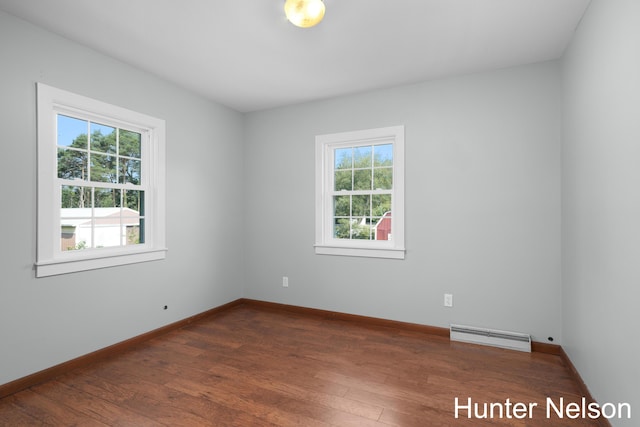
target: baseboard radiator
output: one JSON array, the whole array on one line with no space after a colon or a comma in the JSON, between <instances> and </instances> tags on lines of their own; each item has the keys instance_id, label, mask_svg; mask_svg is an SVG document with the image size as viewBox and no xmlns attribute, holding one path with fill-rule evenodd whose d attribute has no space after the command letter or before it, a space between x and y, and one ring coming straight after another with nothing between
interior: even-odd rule
<instances>
[{"instance_id":1,"label":"baseboard radiator","mask_svg":"<svg viewBox=\"0 0 640 427\"><path fill-rule=\"evenodd\" d=\"M450 324L450 340L493 346L527 352L531 352L531 336L527 334L521 333L497 330L460 325Z\"/></svg>"}]
</instances>

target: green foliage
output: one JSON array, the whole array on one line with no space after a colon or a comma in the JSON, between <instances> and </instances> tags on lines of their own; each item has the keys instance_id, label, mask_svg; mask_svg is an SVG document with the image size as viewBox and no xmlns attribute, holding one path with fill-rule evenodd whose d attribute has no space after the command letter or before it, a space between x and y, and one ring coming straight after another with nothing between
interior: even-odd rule
<instances>
[{"instance_id":1,"label":"green foliage","mask_svg":"<svg viewBox=\"0 0 640 427\"><path fill-rule=\"evenodd\" d=\"M335 227L334 234L336 238L345 239L349 239L351 235L351 228L350 226L351 220L347 218L342 218L337 220Z\"/></svg>"},{"instance_id":2,"label":"green foliage","mask_svg":"<svg viewBox=\"0 0 640 427\"><path fill-rule=\"evenodd\" d=\"M80 208L91 207L91 189L86 187L82 187L62 186L61 203L61 208Z\"/></svg>"},{"instance_id":3,"label":"green foliage","mask_svg":"<svg viewBox=\"0 0 640 427\"><path fill-rule=\"evenodd\" d=\"M334 191L371 190L379 189L388 190L392 189L393 160L392 155L392 144L362 146L336 149L334 152L335 163L334 164Z\"/></svg>"},{"instance_id":4,"label":"green foliage","mask_svg":"<svg viewBox=\"0 0 640 427\"><path fill-rule=\"evenodd\" d=\"M373 239L375 225L385 214L391 210L391 195L387 194L375 194L373 195L342 195L334 196L334 237L344 239Z\"/></svg>"},{"instance_id":5,"label":"green foliage","mask_svg":"<svg viewBox=\"0 0 640 427\"><path fill-rule=\"evenodd\" d=\"M373 226L369 219L365 218L360 219L356 218L349 219L345 218L337 219L334 231L334 237L341 239L359 239L368 240L373 238Z\"/></svg>"},{"instance_id":6,"label":"green foliage","mask_svg":"<svg viewBox=\"0 0 640 427\"><path fill-rule=\"evenodd\" d=\"M72 250L80 250L85 249L87 248L87 244L86 241L83 240L75 245L76 246L70 246L65 249L69 251Z\"/></svg>"},{"instance_id":7,"label":"green foliage","mask_svg":"<svg viewBox=\"0 0 640 427\"><path fill-rule=\"evenodd\" d=\"M65 179L79 179L83 180L87 179L87 170L88 172L87 162L88 156L86 151L80 151L73 148L86 150L87 146L87 134L80 134L73 142L68 149L58 148L58 177Z\"/></svg>"}]
</instances>

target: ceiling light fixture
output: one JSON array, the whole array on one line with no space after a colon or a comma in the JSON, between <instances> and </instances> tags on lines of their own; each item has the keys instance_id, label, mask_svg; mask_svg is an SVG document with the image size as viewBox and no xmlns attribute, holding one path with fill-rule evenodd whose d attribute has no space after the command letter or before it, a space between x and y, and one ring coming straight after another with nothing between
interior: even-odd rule
<instances>
[{"instance_id":1,"label":"ceiling light fixture","mask_svg":"<svg viewBox=\"0 0 640 427\"><path fill-rule=\"evenodd\" d=\"M293 24L299 27L306 28L312 27L318 24L323 19L325 11L325 6L322 0L285 0L284 9L287 19Z\"/></svg>"}]
</instances>

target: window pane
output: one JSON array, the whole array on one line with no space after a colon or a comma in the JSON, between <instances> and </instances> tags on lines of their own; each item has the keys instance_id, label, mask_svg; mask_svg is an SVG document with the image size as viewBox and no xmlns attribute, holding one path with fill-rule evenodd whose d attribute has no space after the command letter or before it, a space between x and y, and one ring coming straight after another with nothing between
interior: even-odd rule
<instances>
[{"instance_id":1,"label":"window pane","mask_svg":"<svg viewBox=\"0 0 640 427\"><path fill-rule=\"evenodd\" d=\"M115 157L110 155L92 154L90 164L91 168L90 179L91 181L117 183L117 172L115 162Z\"/></svg>"},{"instance_id":2,"label":"window pane","mask_svg":"<svg viewBox=\"0 0 640 427\"><path fill-rule=\"evenodd\" d=\"M391 212L387 212L383 217L379 218L374 218L375 223L374 228L374 240L391 240L392 234L392 221Z\"/></svg>"},{"instance_id":3,"label":"window pane","mask_svg":"<svg viewBox=\"0 0 640 427\"><path fill-rule=\"evenodd\" d=\"M367 146L365 147L358 147L354 148L354 168L371 168L371 160L372 146Z\"/></svg>"},{"instance_id":4,"label":"window pane","mask_svg":"<svg viewBox=\"0 0 640 427\"><path fill-rule=\"evenodd\" d=\"M346 217L350 216L350 196L334 196L334 216L339 217L341 216Z\"/></svg>"},{"instance_id":5,"label":"window pane","mask_svg":"<svg viewBox=\"0 0 640 427\"><path fill-rule=\"evenodd\" d=\"M61 251L79 250L86 249L91 247L91 219L77 220L61 218L60 225L61 234L60 235L60 247Z\"/></svg>"},{"instance_id":6,"label":"window pane","mask_svg":"<svg viewBox=\"0 0 640 427\"><path fill-rule=\"evenodd\" d=\"M141 160L128 159L121 157L119 158L120 168L120 183L129 183L133 184L138 185L140 184L141 166Z\"/></svg>"},{"instance_id":7,"label":"window pane","mask_svg":"<svg viewBox=\"0 0 640 427\"><path fill-rule=\"evenodd\" d=\"M87 149L87 137L88 123L86 120L82 120L58 114L57 119L57 146L74 147L83 149Z\"/></svg>"},{"instance_id":8,"label":"window pane","mask_svg":"<svg viewBox=\"0 0 640 427\"><path fill-rule=\"evenodd\" d=\"M374 146L374 166L393 166L393 144L386 144L384 145L378 145Z\"/></svg>"},{"instance_id":9,"label":"window pane","mask_svg":"<svg viewBox=\"0 0 640 427\"><path fill-rule=\"evenodd\" d=\"M334 150L334 159L335 159L334 163L335 169L352 169L352 148L342 148Z\"/></svg>"},{"instance_id":10,"label":"window pane","mask_svg":"<svg viewBox=\"0 0 640 427\"><path fill-rule=\"evenodd\" d=\"M95 208L96 218L93 219L95 224L94 231L94 237L95 247L98 248L120 246L122 241L124 240L124 230L122 226L121 210L118 208Z\"/></svg>"},{"instance_id":11,"label":"window pane","mask_svg":"<svg viewBox=\"0 0 640 427\"><path fill-rule=\"evenodd\" d=\"M346 218L334 218L334 227L333 234L334 238L343 239L349 239L351 234L350 227L350 219Z\"/></svg>"},{"instance_id":12,"label":"window pane","mask_svg":"<svg viewBox=\"0 0 640 427\"><path fill-rule=\"evenodd\" d=\"M67 179L78 179L85 180L88 178L87 173L87 153L71 149L58 148L58 178Z\"/></svg>"},{"instance_id":13,"label":"window pane","mask_svg":"<svg viewBox=\"0 0 640 427\"><path fill-rule=\"evenodd\" d=\"M91 189L87 187L66 186L62 186L61 191L61 208L66 210L69 209L82 209L91 207ZM73 212L68 212L60 216L66 216L68 217L73 216L77 217L84 215L82 213L78 214L74 214ZM91 213L84 213L85 216Z\"/></svg>"},{"instance_id":14,"label":"window pane","mask_svg":"<svg viewBox=\"0 0 640 427\"><path fill-rule=\"evenodd\" d=\"M357 217L370 216L370 197L372 196L366 195L353 195L352 198L352 216Z\"/></svg>"},{"instance_id":15,"label":"window pane","mask_svg":"<svg viewBox=\"0 0 640 427\"><path fill-rule=\"evenodd\" d=\"M117 189L112 189L96 188L94 192L94 206L97 208L119 208L121 205L121 190Z\"/></svg>"},{"instance_id":16,"label":"window pane","mask_svg":"<svg viewBox=\"0 0 640 427\"><path fill-rule=\"evenodd\" d=\"M365 217L360 219L352 218L334 218L334 230L333 234L334 238L343 239L352 239L369 240L373 238L373 231L370 218Z\"/></svg>"},{"instance_id":17,"label":"window pane","mask_svg":"<svg viewBox=\"0 0 640 427\"><path fill-rule=\"evenodd\" d=\"M143 192L127 190L124 197L126 205L122 212L123 240L123 245L132 245L144 243L144 218L140 217L140 212L143 211L143 205L142 200L144 196Z\"/></svg>"},{"instance_id":18,"label":"window pane","mask_svg":"<svg viewBox=\"0 0 640 427\"><path fill-rule=\"evenodd\" d=\"M383 215L391 210L391 195L372 195L372 216L382 217Z\"/></svg>"},{"instance_id":19,"label":"window pane","mask_svg":"<svg viewBox=\"0 0 640 427\"><path fill-rule=\"evenodd\" d=\"M119 131L119 154L123 156L139 158L141 157L141 134L134 132L121 129Z\"/></svg>"},{"instance_id":20,"label":"window pane","mask_svg":"<svg viewBox=\"0 0 640 427\"><path fill-rule=\"evenodd\" d=\"M124 223L125 234L124 245L134 245L143 243L143 240L141 240L141 223L143 220L139 218L128 218Z\"/></svg>"},{"instance_id":21,"label":"window pane","mask_svg":"<svg viewBox=\"0 0 640 427\"><path fill-rule=\"evenodd\" d=\"M76 244L75 227L71 225L65 224L65 221L61 221L61 251L76 250Z\"/></svg>"},{"instance_id":22,"label":"window pane","mask_svg":"<svg viewBox=\"0 0 640 427\"><path fill-rule=\"evenodd\" d=\"M369 218L363 218L352 224L352 239L368 240L372 239L371 238L371 232L372 232Z\"/></svg>"},{"instance_id":23,"label":"window pane","mask_svg":"<svg viewBox=\"0 0 640 427\"><path fill-rule=\"evenodd\" d=\"M374 189L379 189L388 190L392 189L392 185L393 169L391 168L375 168L374 171Z\"/></svg>"},{"instance_id":24,"label":"window pane","mask_svg":"<svg viewBox=\"0 0 640 427\"><path fill-rule=\"evenodd\" d=\"M344 171L336 171L334 174L334 185L335 191L348 190L352 190L352 170L351 169Z\"/></svg>"},{"instance_id":25,"label":"window pane","mask_svg":"<svg viewBox=\"0 0 640 427\"><path fill-rule=\"evenodd\" d=\"M109 153L116 154L116 128L91 122L90 132L91 130L91 140L90 145L92 151L98 151L104 153Z\"/></svg>"},{"instance_id":26,"label":"window pane","mask_svg":"<svg viewBox=\"0 0 640 427\"><path fill-rule=\"evenodd\" d=\"M354 190L371 190L372 188L371 169L364 170L354 170Z\"/></svg>"},{"instance_id":27,"label":"window pane","mask_svg":"<svg viewBox=\"0 0 640 427\"><path fill-rule=\"evenodd\" d=\"M134 216L135 215L145 216L144 209L144 192L135 190L123 190L124 198L124 207L129 209L134 212Z\"/></svg>"}]
</instances>

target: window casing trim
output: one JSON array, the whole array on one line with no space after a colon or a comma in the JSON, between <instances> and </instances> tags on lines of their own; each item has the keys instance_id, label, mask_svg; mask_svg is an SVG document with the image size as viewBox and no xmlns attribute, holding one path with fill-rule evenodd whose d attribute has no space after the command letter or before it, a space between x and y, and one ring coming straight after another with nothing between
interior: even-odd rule
<instances>
[{"instance_id":1,"label":"window casing trim","mask_svg":"<svg viewBox=\"0 0 640 427\"><path fill-rule=\"evenodd\" d=\"M404 126L389 127L316 136L316 209L315 254L404 259L405 254L404 239ZM393 240L379 241L334 238L332 234L332 195L340 194L333 191L334 152L335 148L384 144L393 143L393 175L392 202ZM362 194L384 194L390 191L366 190ZM358 194L358 191L351 191L352 194Z\"/></svg>"},{"instance_id":2,"label":"window casing trim","mask_svg":"<svg viewBox=\"0 0 640 427\"><path fill-rule=\"evenodd\" d=\"M162 259L166 257L165 229L166 225L165 211L166 165L165 121L160 119L49 86L37 82L37 161L38 167L37 190L37 246L35 268L37 277L41 277ZM103 122L139 132L143 135L141 143L141 154L146 166L142 171L142 186L129 186L125 184L115 184L119 187L145 191L146 202L145 227L145 243L111 248L87 249L80 251L60 251L60 183L67 181L57 177L56 118L58 114L66 114L94 121ZM76 180L78 184L101 187L102 183Z\"/></svg>"}]
</instances>

